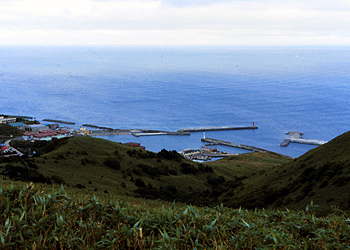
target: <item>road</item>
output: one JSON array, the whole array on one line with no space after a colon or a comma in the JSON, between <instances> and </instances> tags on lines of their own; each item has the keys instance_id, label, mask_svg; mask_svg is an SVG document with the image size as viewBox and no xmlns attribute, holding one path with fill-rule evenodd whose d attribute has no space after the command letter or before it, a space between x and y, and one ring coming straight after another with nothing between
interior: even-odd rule
<instances>
[{"instance_id":1,"label":"road","mask_svg":"<svg viewBox=\"0 0 350 250\"><path fill-rule=\"evenodd\" d=\"M17 153L16 154L16 155L23 156L24 154L18 150L10 146L11 139L6 141L5 142L5 146L6 146L11 150Z\"/></svg>"}]
</instances>

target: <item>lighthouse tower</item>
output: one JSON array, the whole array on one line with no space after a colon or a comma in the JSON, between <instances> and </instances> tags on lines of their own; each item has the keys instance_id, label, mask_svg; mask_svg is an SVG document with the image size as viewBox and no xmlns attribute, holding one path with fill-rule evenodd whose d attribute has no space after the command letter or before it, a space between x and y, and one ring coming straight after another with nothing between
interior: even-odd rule
<instances>
[{"instance_id":1,"label":"lighthouse tower","mask_svg":"<svg viewBox=\"0 0 350 250\"><path fill-rule=\"evenodd\" d=\"M203 139L205 139L205 132L203 132Z\"/></svg>"}]
</instances>

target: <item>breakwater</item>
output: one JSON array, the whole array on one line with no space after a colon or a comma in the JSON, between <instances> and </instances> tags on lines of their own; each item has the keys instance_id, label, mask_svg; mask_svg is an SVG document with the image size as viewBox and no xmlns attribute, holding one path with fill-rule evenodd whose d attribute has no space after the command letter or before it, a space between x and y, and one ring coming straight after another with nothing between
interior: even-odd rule
<instances>
[{"instance_id":1,"label":"breakwater","mask_svg":"<svg viewBox=\"0 0 350 250\"><path fill-rule=\"evenodd\" d=\"M327 141L308 139L303 139L302 137L303 133L299 131L291 131L286 133L287 135L280 145L281 147L285 147L289 145L291 142L296 143L308 144L315 145L322 145L328 142Z\"/></svg>"},{"instance_id":2,"label":"breakwater","mask_svg":"<svg viewBox=\"0 0 350 250\"><path fill-rule=\"evenodd\" d=\"M131 130L131 134L132 134L137 137L142 136L166 135L190 135L192 131L193 132L200 132L213 131L234 130L259 129L258 128L258 127L253 124L253 126L228 126L208 127L204 127L190 128L180 129L174 132L157 130Z\"/></svg>"},{"instance_id":3,"label":"breakwater","mask_svg":"<svg viewBox=\"0 0 350 250\"><path fill-rule=\"evenodd\" d=\"M140 129L142 130L132 130L131 133L133 135L136 137L144 136L148 136L165 135L190 135L190 132L183 132L179 131L175 132L166 131L156 130L144 130Z\"/></svg>"},{"instance_id":4,"label":"breakwater","mask_svg":"<svg viewBox=\"0 0 350 250\"><path fill-rule=\"evenodd\" d=\"M202 138L201 141L204 142L208 143L211 145L220 145L232 147L236 148L243 149L255 152L259 152L266 153L270 152L274 153L274 152L260 148L252 146L240 144L225 141L216 139L208 138Z\"/></svg>"},{"instance_id":5,"label":"breakwater","mask_svg":"<svg viewBox=\"0 0 350 250\"><path fill-rule=\"evenodd\" d=\"M233 130L239 130L254 129L258 129L258 127L253 125L254 126L228 126L210 127L203 127L191 128L179 129L178 132L198 132L215 131Z\"/></svg>"},{"instance_id":6,"label":"breakwater","mask_svg":"<svg viewBox=\"0 0 350 250\"><path fill-rule=\"evenodd\" d=\"M95 129L106 130L110 130L110 131L115 129L108 127L104 127L95 125L87 124L82 124L83 127L90 127Z\"/></svg>"},{"instance_id":7,"label":"breakwater","mask_svg":"<svg viewBox=\"0 0 350 250\"><path fill-rule=\"evenodd\" d=\"M44 119L41 121L53 122L65 124L75 125L75 122L64 121L62 120L48 119Z\"/></svg>"},{"instance_id":8,"label":"breakwater","mask_svg":"<svg viewBox=\"0 0 350 250\"><path fill-rule=\"evenodd\" d=\"M145 136L150 136L171 135L191 135L191 132L215 131L226 130L237 130L254 129L258 129L258 127L253 124L253 126L235 127L224 126L216 127L202 127L194 128L180 129L176 131L152 130L154 129L125 129L121 131L121 130L104 127L97 126L95 125L85 124L81 125L85 127L90 127L95 129L107 131L113 135L117 135L118 131L123 132L119 134L131 134L136 137ZM100 131L97 133L107 135L107 133L104 133ZM94 132L90 132L91 135Z\"/></svg>"}]
</instances>

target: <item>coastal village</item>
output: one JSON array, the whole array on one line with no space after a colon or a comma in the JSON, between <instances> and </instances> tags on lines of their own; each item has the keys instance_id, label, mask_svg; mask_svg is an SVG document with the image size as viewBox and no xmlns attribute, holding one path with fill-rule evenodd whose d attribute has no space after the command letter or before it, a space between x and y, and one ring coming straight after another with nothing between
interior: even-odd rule
<instances>
[{"instance_id":1,"label":"coastal village","mask_svg":"<svg viewBox=\"0 0 350 250\"><path fill-rule=\"evenodd\" d=\"M56 120L52 120L48 119L44 120L45 124L41 124L33 118L29 117L17 116L10 116L2 115L0 118L0 125L7 125L15 129L22 134L21 135L17 134L1 135L0 133L0 157L20 156L24 155L24 153L15 148L11 147L10 142L12 140L16 140L33 141L43 140L48 141L54 138L58 139L66 137L92 135L97 136L95 135L120 134L116 131L112 130L108 128L104 128L95 126L94 129L90 130L85 127L81 127L77 130L68 127L60 124L75 125L75 123ZM139 143L130 142L124 143L124 145L135 148L145 149L145 147L140 145ZM118 131L122 134L126 134L126 131ZM35 154L35 152L31 152L31 155Z\"/></svg>"}]
</instances>

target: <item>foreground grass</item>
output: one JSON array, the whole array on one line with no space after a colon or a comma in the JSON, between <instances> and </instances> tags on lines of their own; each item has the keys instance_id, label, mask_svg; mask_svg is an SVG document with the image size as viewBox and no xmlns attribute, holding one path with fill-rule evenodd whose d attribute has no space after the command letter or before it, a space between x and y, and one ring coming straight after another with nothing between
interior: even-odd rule
<instances>
[{"instance_id":1,"label":"foreground grass","mask_svg":"<svg viewBox=\"0 0 350 250\"><path fill-rule=\"evenodd\" d=\"M144 249L294 249L344 249L350 247L350 229L348 225L348 215L344 212L334 209L333 213L325 217L314 216L312 204L308 206L305 211L273 210L258 210L230 209L223 206L218 206L214 208L187 206L179 204L156 201L124 201L118 198L104 197L101 200L95 196L83 198L71 198L62 187L48 192L31 184L24 187L11 185L0 189L0 244L2 249Z\"/></svg>"}]
</instances>

